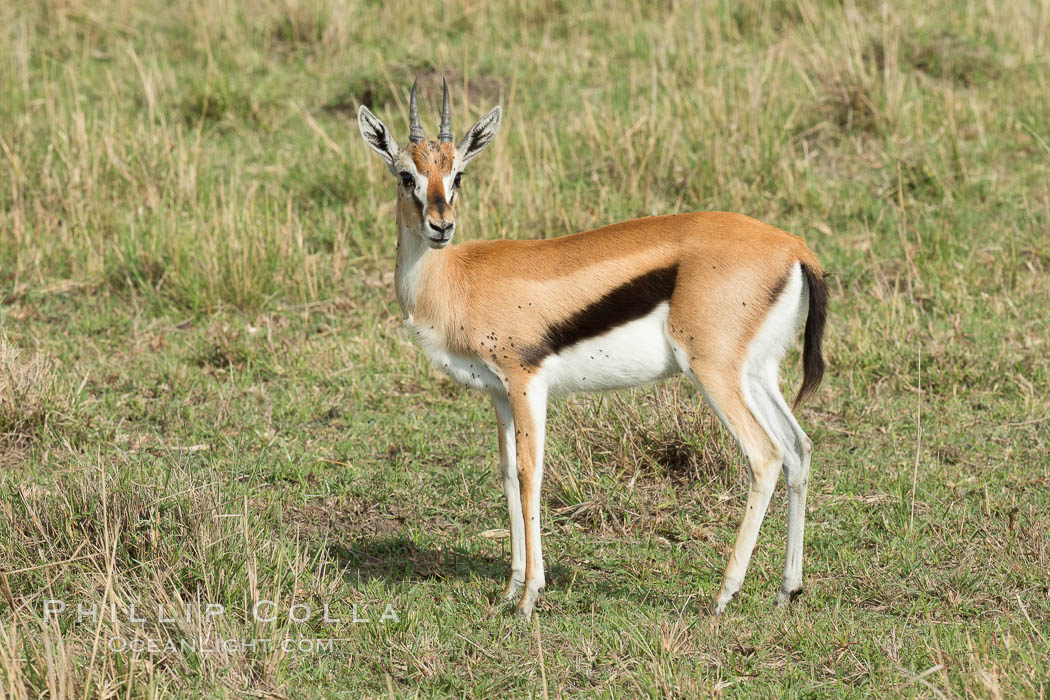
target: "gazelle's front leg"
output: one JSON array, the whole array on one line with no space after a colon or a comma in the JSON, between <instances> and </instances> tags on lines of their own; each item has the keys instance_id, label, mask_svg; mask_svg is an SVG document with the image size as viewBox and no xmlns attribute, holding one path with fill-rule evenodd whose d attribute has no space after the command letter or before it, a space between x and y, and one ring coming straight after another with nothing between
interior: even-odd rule
<instances>
[{"instance_id":1,"label":"gazelle's front leg","mask_svg":"<svg viewBox=\"0 0 1050 700\"><path fill-rule=\"evenodd\" d=\"M503 488L507 502L511 540L511 573L503 595L504 599L511 602L516 600L525 583L526 566L525 529L518 476L513 416L508 398L502 394L493 393L492 397L498 421L500 458Z\"/></svg>"},{"instance_id":2,"label":"gazelle's front leg","mask_svg":"<svg viewBox=\"0 0 1050 700\"><path fill-rule=\"evenodd\" d=\"M510 384L509 400L513 417L517 472L522 511L524 519L525 565L525 587L517 607L517 613L526 618L530 616L540 592L545 586L545 578L541 544L540 496L543 470L543 456L547 399L547 388L540 380L535 379L527 384Z\"/></svg>"}]
</instances>

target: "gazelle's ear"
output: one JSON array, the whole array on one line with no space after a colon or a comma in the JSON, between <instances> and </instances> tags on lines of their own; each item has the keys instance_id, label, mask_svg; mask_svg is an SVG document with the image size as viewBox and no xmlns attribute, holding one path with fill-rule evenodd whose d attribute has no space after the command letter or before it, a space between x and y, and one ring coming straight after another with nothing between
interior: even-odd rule
<instances>
[{"instance_id":1,"label":"gazelle's ear","mask_svg":"<svg viewBox=\"0 0 1050 700\"><path fill-rule=\"evenodd\" d=\"M501 107L497 106L485 116L472 126L458 144L457 151L464 165L480 153L494 138L498 130L501 120Z\"/></svg>"},{"instance_id":2,"label":"gazelle's ear","mask_svg":"<svg viewBox=\"0 0 1050 700\"><path fill-rule=\"evenodd\" d=\"M366 143L381 156L392 174L396 174L395 164L399 154L399 148L386 127L367 107L361 105L358 112L359 129Z\"/></svg>"}]
</instances>

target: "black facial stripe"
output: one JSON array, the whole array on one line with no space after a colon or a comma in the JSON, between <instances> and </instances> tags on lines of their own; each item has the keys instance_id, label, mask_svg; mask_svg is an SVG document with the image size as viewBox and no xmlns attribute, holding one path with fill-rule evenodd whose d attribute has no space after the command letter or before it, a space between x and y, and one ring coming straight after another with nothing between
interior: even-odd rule
<instances>
[{"instance_id":1,"label":"black facial stripe","mask_svg":"<svg viewBox=\"0 0 1050 700\"><path fill-rule=\"evenodd\" d=\"M410 191L410 195L411 199L419 208L421 213L425 208L425 204L423 200L417 195L415 186Z\"/></svg>"},{"instance_id":2,"label":"black facial stripe","mask_svg":"<svg viewBox=\"0 0 1050 700\"><path fill-rule=\"evenodd\" d=\"M647 315L660 303L669 300L675 287L678 269L677 263L669 266L652 270L614 289L566 319L550 325L539 344L521 349L521 358L526 365L537 366L547 356L586 339L600 335L614 328Z\"/></svg>"}]
</instances>

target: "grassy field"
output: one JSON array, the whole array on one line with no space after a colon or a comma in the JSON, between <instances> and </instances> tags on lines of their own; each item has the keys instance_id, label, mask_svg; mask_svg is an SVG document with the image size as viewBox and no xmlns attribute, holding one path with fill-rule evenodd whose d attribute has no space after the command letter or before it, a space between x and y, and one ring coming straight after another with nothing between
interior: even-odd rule
<instances>
[{"instance_id":1,"label":"grassy field","mask_svg":"<svg viewBox=\"0 0 1050 700\"><path fill-rule=\"evenodd\" d=\"M847 1L596 3L532 0L489 6L460 0L375 3L329 0L12 0L0 9L0 695L11 698L472 696L795 696L1046 697L1050 688L1050 184L1050 1L887 3ZM408 85L420 76L427 133L435 133L441 75L452 85L456 134L499 102L506 117L496 142L470 166L458 215L460 238L546 238L642 215L711 209L742 211L803 236L833 274L825 384L799 415L815 444L803 595L787 612L773 609L784 550L786 500L778 486L743 591L722 619L706 617L743 507L747 475L736 447L686 382L553 404L543 510L549 587L531 624L496 603L510 560L490 403L440 377L403 331L393 291L394 182L358 136L354 115L362 102L406 138ZM794 350L783 383L793 392L801 374Z\"/></svg>"}]
</instances>

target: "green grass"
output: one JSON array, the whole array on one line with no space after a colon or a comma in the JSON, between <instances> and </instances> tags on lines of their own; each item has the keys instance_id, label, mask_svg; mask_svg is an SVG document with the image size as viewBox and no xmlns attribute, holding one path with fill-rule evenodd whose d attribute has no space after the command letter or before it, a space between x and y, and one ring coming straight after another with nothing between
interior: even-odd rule
<instances>
[{"instance_id":1,"label":"green grass","mask_svg":"<svg viewBox=\"0 0 1050 700\"><path fill-rule=\"evenodd\" d=\"M1050 681L1050 420L1048 338L1050 283L1050 6L1044 1L900 6L866 2L563 3L344 3L327 0L15 1L0 8L0 679L3 697L178 697L543 696L577 696L1046 696ZM719 620L702 614L717 586L747 492L741 455L696 394L680 381L618 394L573 397L552 405L544 504L548 588L533 627L495 603L509 564L493 413L486 399L443 380L402 330L393 293L394 183L357 134L354 110L363 101L405 138L408 86L418 74L424 91L424 126L433 133L441 75L449 76L457 133L498 102L507 115L495 144L470 167L458 216L461 238L545 238L637 216L705 209L741 210L803 236L833 274L825 384L799 415L815 444L803 595L788 612L772 608L782 566L786 500L778 488L742 593ZM340 639L322 651L109 652L111 639ZM157 621L186 602L222 603L225 615ZM77 620L74 608L116 602L117 614ZM259 623L250 612L257 600L277 601L278 619ZM66 600L71 610L45 621L45 600ZM784 388L798 387L798 353L790 354ZM289 620L294 604L309 606L309 620ZM378 622L387 604L399 619ZM146 622L129 622L129 603Z\"/></svg>"}]
</instances>

